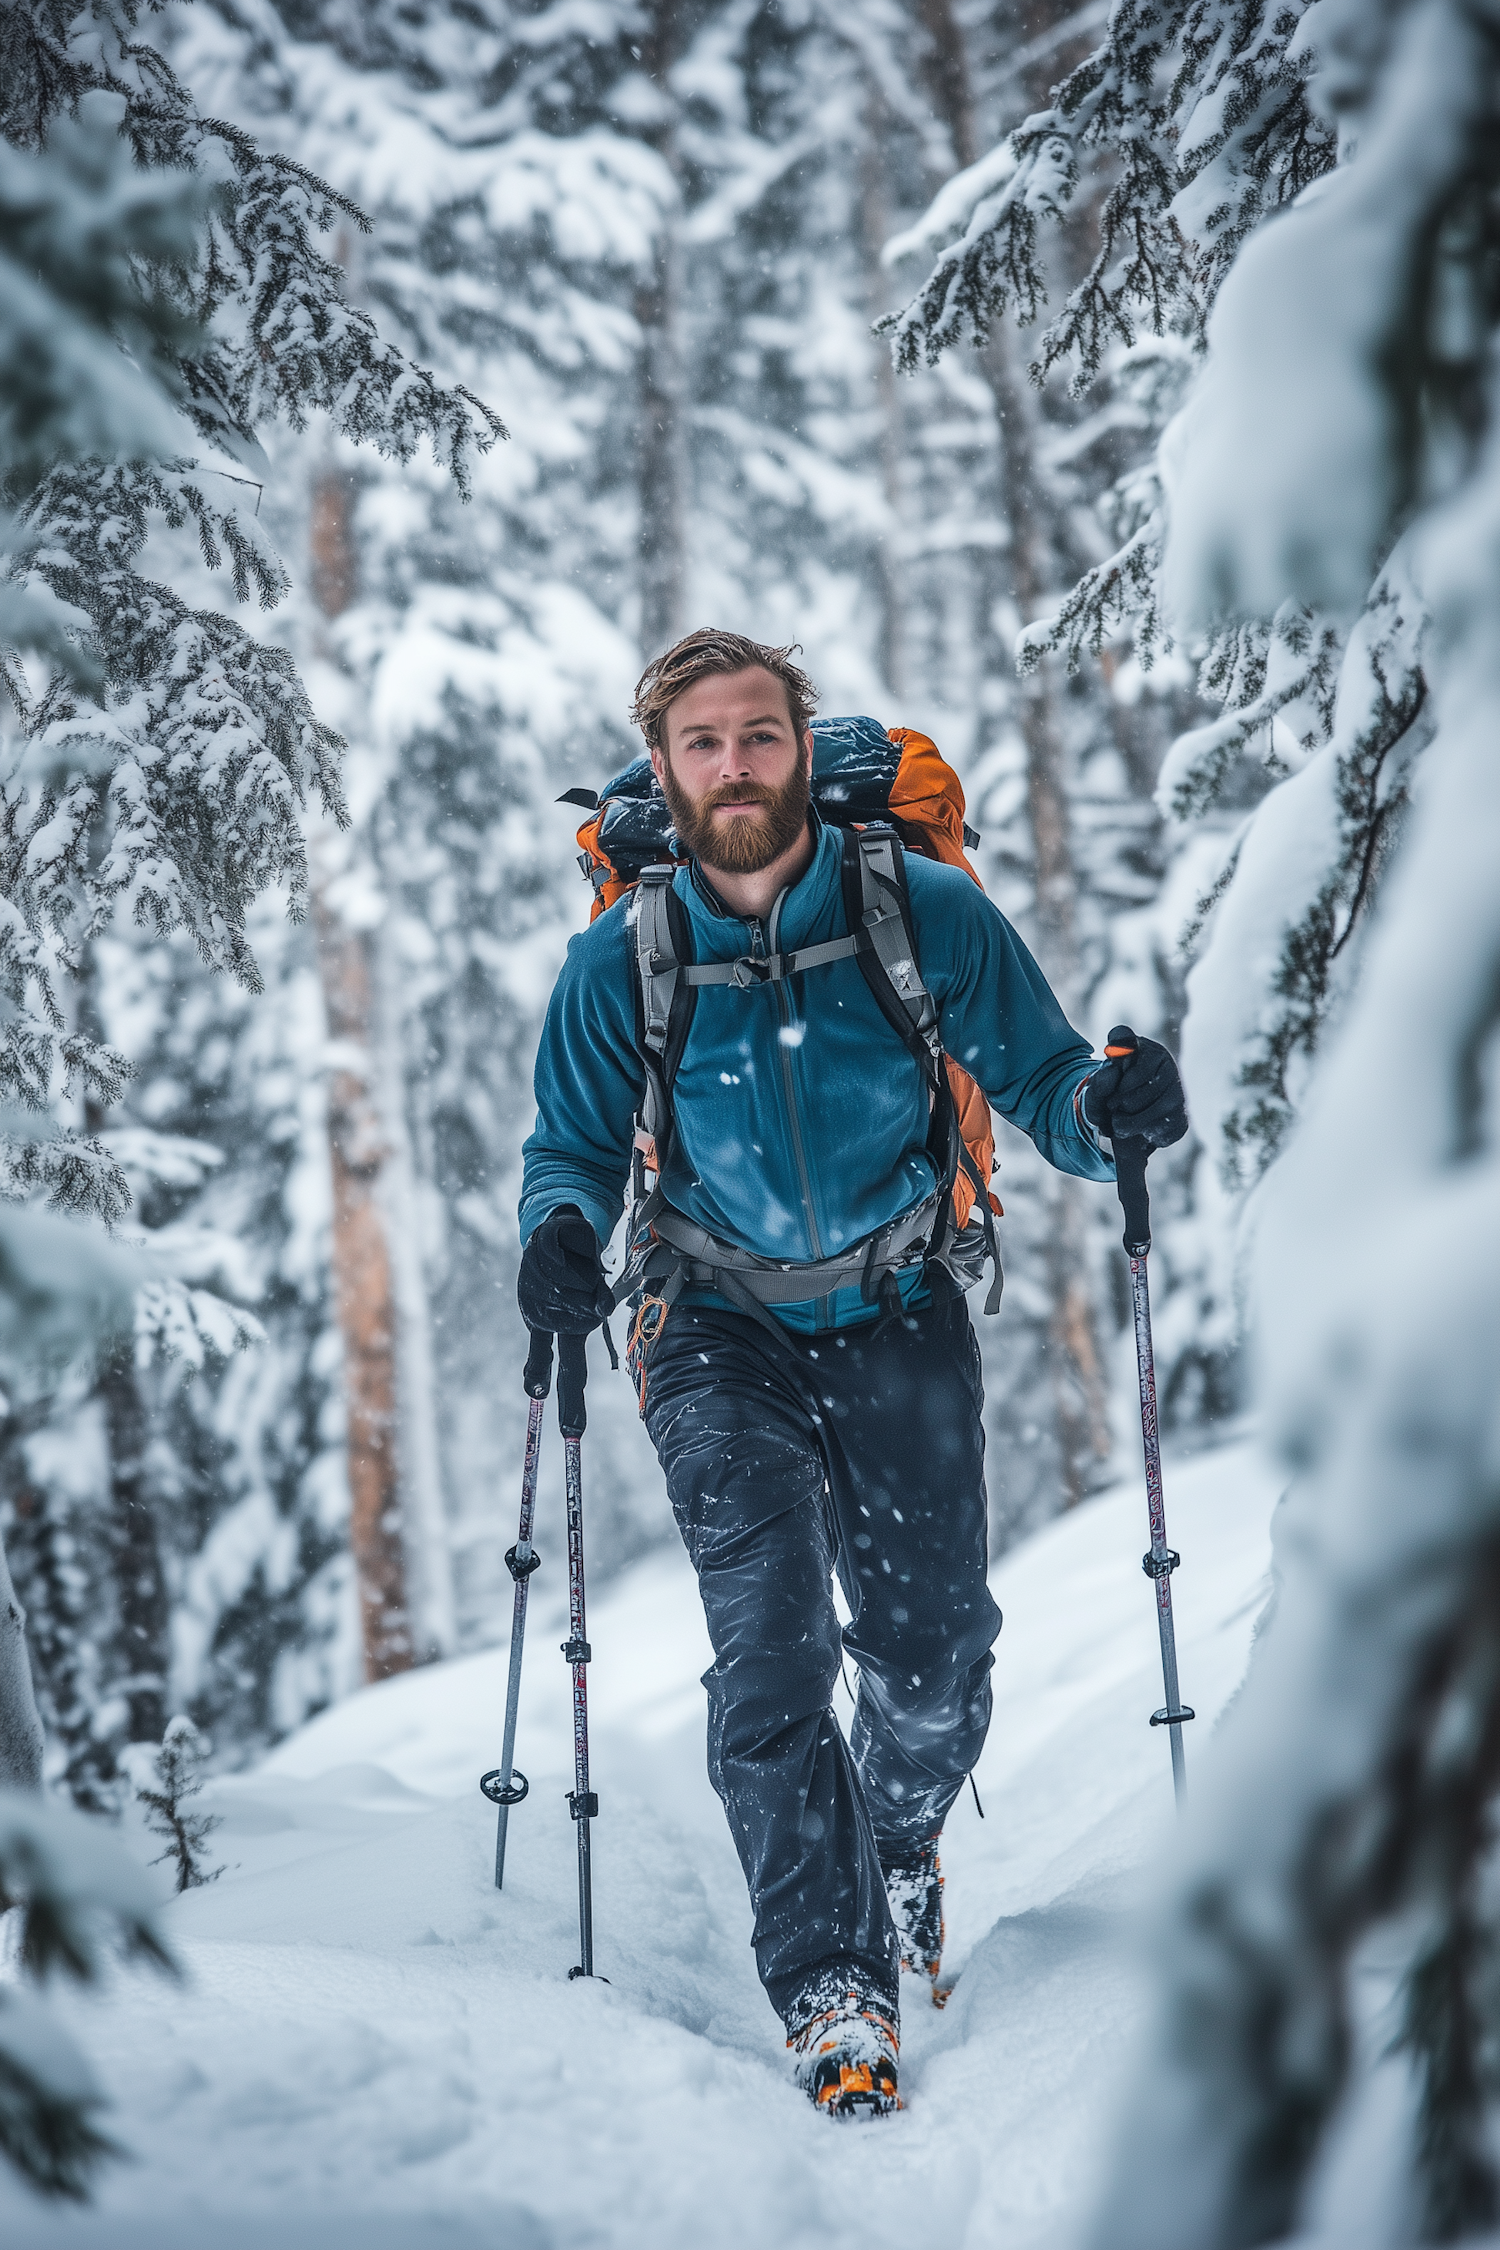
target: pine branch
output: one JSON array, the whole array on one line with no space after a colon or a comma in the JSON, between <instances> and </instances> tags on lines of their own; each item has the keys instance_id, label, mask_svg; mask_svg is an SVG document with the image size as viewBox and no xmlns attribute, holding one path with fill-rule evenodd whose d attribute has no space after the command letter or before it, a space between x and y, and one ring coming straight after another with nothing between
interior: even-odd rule
<instances>
[{"instance_id":1,"label":"pine branch","mask_svg":"<svg viewBox=\"0 0 1500 2250\"><path fill-rule=\"evenodd\" d=\"M141 1871L110 1836L74 1813L13 1793L0 1798L0 1911L18 1906L22 1913L21 1964L31 1984L59 1972L83 1984L97 1981L115 1946L174 1975L175 1965L155 1925L153 1902ZM87 2062L32 1990L0 1987L0 2150L41 2193L83 2198L102 2158L117 2151L92 2122L104 2099Z\"/></svg>"},{"instance_id":2,"label":"pine branch","mask_svg":"<svg viewBox=\"0 0 1500 2250\"><path fill-rule=\"evenodd\" d=\"M1158 336L1177 329L1201 342L1208 311L1237 250L1261 218L1333 165L1334 133L1307 105L1304 66L1288 53L1307 0L1116 0L1104 41L1054 90L1050 108L1028 119L1007 141L1014 167L1001 188L980 200L961 239L941 254L916 298L878 324L903 372L930 363L966 334L981 343L994 320L1008 314L1029 325L1049 296L1048 277L1038 251L1038 224L1066 219L1086 164L1107 160L1117 172L1101 207L1098 248L1088 271L1044 335L1032 373L1039 380L1061 361L1072 361L1077 391L1096 379L1111 344L1131 345L1143 325ZM1177 64L1164 92L1162 72Z\"/></svg>"},{"instance_id":3,"label":"pine branch","mask_svg":"<svg viewBox=\"0 0 1500 2250\"><path fill-rule=\"evenodd\" d=\"M1255 1038L1236 1075L1243 1096L1223 1123L1222 1170L1231 1189L1242 1188L1259 1176L1278 1153L1297 1114L1292 1072L1319 1045L1335 989L1336 966L1365 918L1392 833L1407 805L1406 772L1419 740L1428 695L1421 659L1426 619L1394 557L1348 643L1341 668L1332 737L1321 755L1334 761L1335 830L1326 873L1285 936ZM1178 785L1177 799L1195 810L1194 788L1210 786L1213 761L1201 757ZM1238 715L1239 721L1285 704L1284 690L1267 690ZM1309 621L1309 647L1327 646L1327 628L1314 635Z\"/></svg>"},{"instance_id":4,"label":"pine branch","mask_svg":"<svg viewBox=\"0 0 1500 2250\"><path fill-rule=\"evenodd\" d=\"M341 220L368 234L371 224L357 204L292 156L264 151L241 126L201 115L164 56L128 35L140 19L134 0L93 8L107 35L75 48L67 30L78 11L54 0L13 0L0 64L8 57L14 74L9 94L0 94L0 137L39 147L52 123L92 91L106 91L124 101L123 133L140 166L157 176L190 175L201 208L204 183L215 184L195 243L177 231L152 260L147 241L137 244L167 312L175 312L183 341L171 359L189 417L207 438L250 438L260 423L283 415L299 430L314 413L326 413L341 434L405 461L425 438L465 495L471 491L474 459L507 434L499 416L463 385L445 386L381 339L370 315L347 301L343 268L316 240ZM235 336L187 347L229 309Z\"/></svg>"},{"instance_id":5,"label":"pine branch","mask_svg":"<svg viewBox=\"0 0 1500 2250\"><path fill-rule=\"evenodd\" d=\"M336 762L342 741L316 717L287 652L258 643L219 611L192 611L171 589L140 579L134 568L154 513L196 528L207 560L228 552L241 583L274 600L286 580L235 510L214 504L182 466L84 464L55 470L23 512L27 543L13 567L37 579L87 617L111 687L101 710L59 681L26 717L32 764L72 775L63 788L38 792L27 815L10 799L12 898L31 934L96 929L123 900L138 923L161 934L186 927L209 965L229 969L253 990L259 981L244 933L248 906L269 884L289 882L293 913L301 912L308 884L302 817L310 789L338 820L344 817ZM103 858L94 858L94 828L107 812L112 830Z\"/></svg>"},{"instance_id":6,"label":"pine branch","mask_svg":"<svg viewBox=\"0 0 1500 2250\"><path fill-rule=\"evenodd\" d=\"M204 1856L208 1838L223 1824L220 1816L190 1811L188 1802L202 1791L201 1763L211 1746L186 1717L176 1716L168 1723L161 1746L150 1763L156 1786L136 1780L135 1797L150 1816L145 1825L155 1835L166 1840L166 1848L152 1864L172 1863L176 1869L178 1893L213 1882L224 1871L222 1867L206 1868Z\"/></svg>"}]
</instances>

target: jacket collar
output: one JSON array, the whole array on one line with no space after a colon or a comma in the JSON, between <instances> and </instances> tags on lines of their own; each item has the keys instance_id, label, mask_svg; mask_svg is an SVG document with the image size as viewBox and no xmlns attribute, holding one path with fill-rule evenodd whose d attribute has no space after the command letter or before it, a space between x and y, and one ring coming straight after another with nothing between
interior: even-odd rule
<instances>
[{"instance_id":1,"label":"jacket collar","mask_svg":"<svg viewBox=\"0 0 1500 2250\"><path fill-rule=\"evenodd\" d=\"M798 881L785 894L778 939L783 948L793 948L826 922L830 907L841 902L842 835L823 821L814 805L808 809L815 840L814 856ZM695 859L676 879L675 886L689 912L701 942L713 958L732 958L751 949L751 920L733 914L712 888L712 880Z\"/></svg>"}]
</instances>

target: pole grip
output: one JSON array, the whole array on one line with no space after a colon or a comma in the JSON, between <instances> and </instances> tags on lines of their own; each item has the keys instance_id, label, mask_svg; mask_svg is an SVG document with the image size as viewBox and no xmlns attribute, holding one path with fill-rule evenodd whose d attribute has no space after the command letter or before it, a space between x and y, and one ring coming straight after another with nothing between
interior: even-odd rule
<instances>
[{"instance_id":1,"label":"pole grip","mask_svg":"<svg viewBox=\"0 0 1500 2250\"><path fill-rule=\"evenodd\" d=\"M1122 1240L1127 1253L1133 1258L1148 1255L1151 1245L1149 1202L1146 1168L1151 1146L1139 1136L1123 1136L1113 1140L1117 1188L1125 1222Z\"/></svg>"},{"instance_id":2,"label":"pole grip","mask_svg":"<svg viewBox=\"0 0 1500 2250\"><path fill-rule=\"evenodd\" d=\"M544 1399L551 1389L554 1339L550 1332L535 1330L530 1332L528 1353L523 1375L523 1387L527 1396L533 1399Z\"/></svg>"},{"instance_id":3,"label":"pole grip","mask_svg":"<svg viewBox=\"0 0 1500 2250\"><path fill-rule=\"evenodd\" d=\"M586 1357L586 1338L581 1335L561 1335L558 1340L558 1406L559 1426L565 1438L580 1438L586 1427L584 1395L587 1376Z\"/></svg>"},{"instance_id":4,"label":"pole grip","mask_svg":"<svg viewBox=\"0 0 1500 2250\"><path fill-rule=\"evenodd\" d=\"M1147 1256L1151 1243L1146 1167L1151 1147L1141 1136L1111 1135L1118 1193L1125 1221L1123 1244L1130 1257ZM1121 1024L1110 1029L1105 1048L1106 1057L1111 1061L1137 1052L1138 1038L1131 1027Z\"/></svg>"}]
</instances>

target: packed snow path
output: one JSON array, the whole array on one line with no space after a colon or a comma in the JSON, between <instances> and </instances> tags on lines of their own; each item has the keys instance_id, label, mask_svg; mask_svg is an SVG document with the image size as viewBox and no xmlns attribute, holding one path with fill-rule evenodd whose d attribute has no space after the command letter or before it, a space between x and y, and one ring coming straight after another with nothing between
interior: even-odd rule
<instances>
[{"instance_id":1,"label":"packed snow path","mask_svg":"<svg viewBox=\"0 0 1500 2250\"><path fill-rule=\"evenodd\" d=\"M222 1880L169 1905L165 1920L191 1979L184 1990L136 1973L69 2009L114 2098L109 2128L137 2160L110 2168L95 2212L55 2216L0 2187L0 2234L15 2245L354 2245L364 2250L538 2250L600 2244L668 2250L880 2250L1021 2250L1064 2242L1088 2184L1141 2001L1132 1908L1174 1825L1167 1742L1146 1723L1161 1688L1141 1489L1130 1484L1048 1527L993 1573L1006 1622L997 1650L995 1724L977 1777L986 1817L961 1797L943 1843L953 1999L940 2015L905 1981L901 2117L881 2125L829 2125L791 2087L778 2027L755 1982L744 1885L719 1807L704 1778L702 1670L709 1658L690 1568L677 1548L640 1564L592 1609L597 1965L609 1983L568 1983L577 1948L574 1835L563 1797L571 1779L561 1525L540 1522L518 1751L532 1795L512 1816L505 1893L493 1891L494 1816L475 1786L498 1752L507 1654L504 1647L360 1693L301 1730L252 1773L216 1786ZM1185 1559L1174 1582L1184 1691L1200 1715L1188 1741L1189 1779L1242 1672L1266 1584L1271 1480L1241 1446L1167 1468L1168 1532Z\"/></svg>"}]
</instances>

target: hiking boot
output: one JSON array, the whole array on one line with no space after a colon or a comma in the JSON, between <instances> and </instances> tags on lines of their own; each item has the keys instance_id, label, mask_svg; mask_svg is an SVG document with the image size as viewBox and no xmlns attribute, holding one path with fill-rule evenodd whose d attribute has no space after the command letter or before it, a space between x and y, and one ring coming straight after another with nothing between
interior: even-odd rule
<instances>
[{"instance_id":1,"label":"hiking boot","mask_svg":"<svg viewBox=\"0 0 1500 2250\"><path fill-rule=\"evenodd\" d=\"M897 2087L898 2030L894 2022L876 2005L866 2001L856 1988L848 1987L833 2003L788 2032L787 2047L795 2059L794 2076L821 2114L832 2117L880 2117L901 2108Z\"/></svg>"},{"instance_id":2,"label":"hiking boot","mask_svg":"<svg viewBox=\"0 0 1500 2250\"><path fill-rule=\"evenodd\" d=\"M930 1984L935 2005L942 2006L948 1994L938 1984L945 1931L942 1906L943 1879L938 1852L938 1841L935 1837L914 1848L902 1847L898 1856L880 1853L891 1912L899 1940L901 1969L924 1976Z\"/></svg>"}]
</instances>

